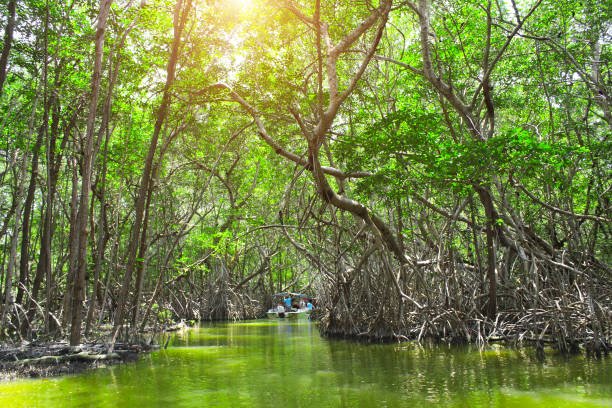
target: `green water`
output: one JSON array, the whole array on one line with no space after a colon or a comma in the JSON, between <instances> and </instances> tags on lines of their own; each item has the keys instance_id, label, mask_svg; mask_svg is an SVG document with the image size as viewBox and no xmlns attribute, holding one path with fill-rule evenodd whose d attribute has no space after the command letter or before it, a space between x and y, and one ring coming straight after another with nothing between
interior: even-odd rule
<instances>
[{"instance_id":1,"label":"green water","mask_svg":"<svg viewBox=\"0 0 612 408\"><path fill-rule=\"evenodd\" d=\"M494 407L612 407L612 358L592 360L581 357L566 358L550 356L542 363L537 362L529 351L494 349L484 351L450 348L421 348L413 344L366 345L321 339L315 325L309 322L257 321L242 323L209 325L177 335L167 350L154 353L133 364L98 369L84 374L52 379L30 380L0 384L0 407L288 407Z\"/></svg>"}]
</instances>

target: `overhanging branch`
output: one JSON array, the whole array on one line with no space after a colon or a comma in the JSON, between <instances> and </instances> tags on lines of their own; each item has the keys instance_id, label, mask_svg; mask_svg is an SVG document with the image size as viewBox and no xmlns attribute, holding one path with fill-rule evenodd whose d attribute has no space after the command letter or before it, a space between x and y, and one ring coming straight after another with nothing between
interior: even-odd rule
<instances>
[{"instance_id":1,"label":"overhanging branch","mask_svg":"<svg viewBox=\"0 0 612 408\"><path fill-rule=\"evenodd\" d=\"M258 129L258 132L263 141L271 147L277 154L305 167L311 166L308 160L304 157L289 151L284 148L270 136L260 116L259 112L227 84L223 83L218 83L211 86L210 89L222 89L228 91L232 99L243 107L252 117ZM321 166L323 172L328 175L336 177L340 179L357 178L363 178L371 176L370 172L363 171L347 172L342 171L333 167L325 166Z\"/></svg>"}]
</instances>

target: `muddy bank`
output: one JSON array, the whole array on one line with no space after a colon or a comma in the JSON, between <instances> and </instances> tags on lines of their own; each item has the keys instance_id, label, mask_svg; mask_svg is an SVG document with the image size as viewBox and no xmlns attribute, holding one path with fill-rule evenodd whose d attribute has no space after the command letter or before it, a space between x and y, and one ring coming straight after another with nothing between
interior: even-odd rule
<instances>
[{"instance_id":1,"label":"muddy bank","mask_svg":"<svg viewBox=\"0 0 612 408\"><path fill-rule=\"evenodd\" d=\"M142 353L147 353L160 347L155 345L116 343L113 351L109 353L107 344L93 343L85 344L75 347L70 347L67 342L53 342L49 343L23 343L18 346L0 346L0 381L6 381L21 378L31 378L48 377L61 375L79 373L89 369L128 362L137 361Z\"/></svg>"},{"instance_id":2,"label":"muddy bank","mask_svg":"<svg viewBox=\"0 0 612 408\"><path fill-rule=\"evenodd\" d=\"M170 324L166 324L161 327L147 327L139 336L133 337L133 341L129 343L116 342L111 352L110 342L103 342L104 338L110 339L110 327L104 327L102 334L97 341L82 344L76 347L70 347L67 341L38 341L0 344L0 381L8 381L19 378L40 378L79 373L89 369L137 361L141 355L158 349L167 347L173 332L186 329L190 326L183 320Z\"/></svg>"}]
</instances>

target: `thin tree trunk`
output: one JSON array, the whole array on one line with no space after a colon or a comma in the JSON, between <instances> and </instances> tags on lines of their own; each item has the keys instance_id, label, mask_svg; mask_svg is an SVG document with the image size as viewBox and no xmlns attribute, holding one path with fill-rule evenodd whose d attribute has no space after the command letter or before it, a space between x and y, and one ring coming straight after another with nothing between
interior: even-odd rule
<instances>
[{"instance_id":1,"label":"thin tree trunk","mask_svg":"<svg viewBox=\"0 0 612 408\"><path fill-rule=\"evenodd\" d=\"M164 142L160 150L158 159L152 169L146 201L142 227L138 257L141 261L136 267L136 288L133 301L134 309L132 316L132 327L136 327L137 323L140 306L140 301L144 284L144 271L146 267L145 259L147 248L147 236L150 205L152 199L154 183L156 183L158 179L159 170L162 164L165 153L175 137L178 135L180 127L172 132Z\"/></svg>"},{"instance_id":2,"label":"thin tree trunk","mask_svg":"<svg viewBox=\"0 0 612 408\"><path fill-rule=\"evenodd\" d=\"M62 327L66 327L72 316L72 308L71 308L76 275L78 266L78 244L77 229L72 227L71 227L69 234L69 268L65 293L63 304L64 316L62 323ZM72 157L70 160L72 168L72 180L70 212L70 226L74 226L75 226L77 221L78 201L78 164L76 158Z\"/></svg>"},{"instance_id":3,"label":"thin tree trunk","mask_svg":"<svg viewBox=\"0 0 612 408\"><path fill-rule=\"evenodd\" d=\"M86 334L90 332L95 309L97 304L96 300L99 287L99 281L106 245L110 237L108 232L107 223L107 204L105 200L106 192L106 181L108 145L111 132L106 128L106 135L103 153L103 160L101 172L101 185L99 193L100 208L98 232L96 250L96 254L94 264L94 281L90 303L87 315L85 332ZM105 111L104 116L108 119L110 112L110 103ZM110 98L110 93L108 97Z\"/></svg>"},{"instance_id":4,"label":"thin tree trunk","mask_svg":"<svg viewBox=\"0 0 612 408\"><path fill-rule=\"evenodd\" d=\"M135 290L133 302L134 308L132 316L132 327L136 327L139 310L140 299L142 294L144 275L144 269L146 268L146 264L145 260L147 248L147 234L149 215L150 204L153 191L153 182L156 177L152 175L148 190L143 219L143 222L140 239L140 244L138 254L139 263L136 266L136 275Z\"/></svg>"},{"instance_id":5,"label":"thin tree trunk","mask_svg":"<svg viewBox=\"0 0 612 408\"><path fill-rule=\"evenodd\" d=\"M38 167L40 150L42 145L44 134L46 133L49 108L48 103L45 103L43 118L43 123L40 128L38 134L33 150L30 179L23 211L22 235L20 257L20 267L19 284L17 290L16 302L22 304L24 292L28 285L30 269L29 266L29 251L30 247L32 210L36 188L38 175Z\"/></svg>"},{"instance_id":6,"label":"thin tree trunk","mask_svg":"<svg viewBox=\"0 0 612 408\"><path fill-rule=\"evenodd\" d=\"M15 213L15 221L13 226L10 244L9 258L6 273L4 284L4 304L0 321L0 327L7 327L7 320L9 313L9 311L13 303L12 291L13 277L17 256L17 247L19 240L19 222L22 210L22 199L25 187L25 181L22 177L26 172L27 154L24 153L22 164L18 172L17 176L19 180L16 194L14 199L17 201L17 205Z\"/></svg>"},{"instance_id":7,"label":"thin tree trunk","mask_svg":"<svg viewBox=\"0 0 612 408\"><path fill-rule=\"evenodd\" d=\"M469 198L470 209L470 213L472 225L471 229L472 235L472 240L474 248L473 258L476 269L479 273L478 274L479 291L484 292L485 288L485 281L482 272L484 268L483 267L482 263L481 246L478 237L476 217L476 209L474 203L473 197L471 194ZM480 305L479 305L479 309L483 309Z\"/></svg>"},{"instance_id":8,"label":"thin tree trunk","mask_svg":"<svg viewBox=\"0 0 612 408\"><path fill-rule=\"evenodd\" d=\"M49 99L47 98L48 92L48 52L47 41L49 17L48 6L45 11L43 34L43 50L42 82L43 104L43 115L42 122L39 128L37 138L33 150L33 154L31 168L31 174L24 208L20 260L20 274L16 300L17 303L21 304L23 299L23 295L29 280L29 266L30 228L32 208L35 194L38 174L38 166L40 150L42 146L43 140L47 133L50 108L54 102L55 96Z\"/></svg>"},{"instance_id":9,"label":"thin tree trunk","mask_svg":"<svg viewBox=\"0 0 612 408\"><path fill-rule=\"evenodd\" d=\"M495 246L496 236L496 232L495 223L498 217L494 207L490 193L487 187L477 186L476 189L478 193L485 210L486 222L487 265L488 296L487 315L488 319L495 319L497 311L497 295L496 272L496 250Z\"/></svg>"},{"instance_id":10,"label":"thin tree trunk","mask_svg":"<svg viewBox=\"0 0 612 408\"><path fill-rule=\"evenodd\" d=\"M90 332L94 314L97 303L96 299L98 295L100 284L100 277L104 255L108 241L110 237L107 226L107 205L105 200L107 167L108 161L108 146L110 137L112 132L109 128L114 88L117 81L121 60L120 53L124 46L126 38L136 24L135 19L124 32L118 45L110 55L109 60L110 71L109 76L109 83L103 111L103 117L96 144L96 152L99 150L103 135L104 137L104 155L101 173L101 187L99 193L100 208L99 225L96 249L96 255L94 261L94 282L92 290L92 299L87 313L85 333ZM105 288L105 294L98 299L103 310L104 304L108 292ZM113 58L117 54L116 64L113 66ZM141 7L145 4L141 2ZM100 315L104 314L102 310Z\"/></svg>"},{"instance_id":11,"label":"thin tree trunk","mask_svg":"<svg viewBox=\"0 0 612 408\"><path fill-rule=\"evenodd\" d=\"M7 75L8 67L8 61L12 45L13 35L16 19L16 0L9 0L7 7L8 11L8 16L3 42L4 46L0 55L0 96L2 95L3 87Z\"/></svg>"},{"instance_id":12,"label":"thin tree trunk","mask_svg":"<svg viewBox=\"0 0 612 408\"><path fill-rule=\"evenodd\" d=\"M2 315L0 319L0 327L5 327L6 319L9 309L13 301L12 294L12 287L14 271L17 258L17 245L19 241L19 226L21 219L23 204L23 196L25 188L25 181L24 177L27 169L28 155L27 150L25 150L22 157L21 164L16 173L17 180L17 190L14 197L15 207L15 220L13 226L9 255L9 259L4 284L4 306L2 310ZM34 123L38 102L38 91L32 103L32 109L28 125L28 134L25 141L26 146L28 145L34 132Z\"/></svg>"},{"instance_id":13,"label":"thin tree trunk","mask_svg":"<svg viewBox=\"0 0 612 408\"><path fill-rule=\"evenodd\" d=\"M80 345L83 301L85 297L85 283L87 265L88 223L89 202L91 189L92 170L95 159L94 151L95 147L95 141L94 128L99 96L102 71L102 64L106 26L112 0L101 0L95 40L95 57L91 88L92 92L90 101L85 138L83 148L82 177L76 228L78 229L78 266L74 281L71 311L71 321L70 346Z\"/></svg>"},{"instance_id":14,"label":"thin tree trunk","mask_svg":"<svg viewBox=\"0 0 612 408\"><path fill-rule=\"evenodd\" d=\"M46 188L47 192L40 241L39 255L31 293L31 300L37 300L39 291L44 278L45 278L46 296L45 326L48 333L51 302L50 290L52 285L51 248L54 231L53 220L53 215L55 198L57 191L58 176L62 163L62 153L65 149L71 133L73 129L76 125L76 121L80 108L76 108L69 123L63 131L63 136L58 153L56 155L56 142L60 119L60 105L56 102L52 116L51 131L47 141L46 154L47 183ZM35 309L35 303L31 301L28 308L30 311L30 321Z\"/></svg>"},{"instance_id":15,"label":"thin tree trunk","mask_svg":"<svg viewBox=\"0 0 612 408\"><path fill-rule=\"evenodd\" d=\"M146 200L148 195L152 172L153 162L160 134L170 106L171 96L171 88L174 82L182 35L191 7L191 0L178 0L175 6L174 13L174 37L170 56L167 67L167 75L161 103L157 113L154 129L146 159L135 205L135 218L129 242L126 269L114 321L113 345L123 324L124 315L133 273L137 262L142 262L136 257L140 246L141 231L144 221ZM140 286L140 281L135 284Z\"/></svg>"},{"instance_id":16,"label":"thin tree trunk","mask_svg":"<svg viewBox=\"0 0 612 408\"><path fill-rule=\"evenodd\" d=\"M102 297L101 308L99 313L98 322L100 324L102 323L104 316L104 312L109 296L110 289L109 291L110 284L113 274L117 272L118 266L119 240L118 233L113 236L113 242L111 247L110 260L111 267L109 267L105 278L104 292ZM119 213L116 213L114 220L114 231L120 231ZM116 204L120 203L123 200L121 187L116 196ZM112 314L113 310L109 310L109 314Z\"/></svg>"}]
</instances>

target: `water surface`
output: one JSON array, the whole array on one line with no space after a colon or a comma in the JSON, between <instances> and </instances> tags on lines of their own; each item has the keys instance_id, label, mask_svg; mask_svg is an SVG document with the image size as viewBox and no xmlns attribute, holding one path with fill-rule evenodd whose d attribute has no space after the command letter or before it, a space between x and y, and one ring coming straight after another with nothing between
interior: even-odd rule
<instances>
[{"instance_id":1,"label":"water surface","mask_svg":"<svg viewBox=\"0 0 612 408\"><path fill-rule=\"evenodd\" d=\"M0 384L0 407L320 407L578 407L612 407L612 358L593 360L579 356L569 358L547 355L545 362L538 362L530 351L494 348L484 351L466 348L422 348L413 344L365 345L344 341L321 339L313 322L260 321L208 325L179 334L171 341L168 349L145 356L138 363L104 368L77 375L51 379L29 380Z\"/></svg>"}]
</instances>

